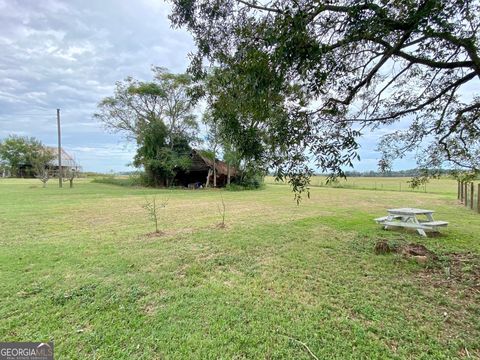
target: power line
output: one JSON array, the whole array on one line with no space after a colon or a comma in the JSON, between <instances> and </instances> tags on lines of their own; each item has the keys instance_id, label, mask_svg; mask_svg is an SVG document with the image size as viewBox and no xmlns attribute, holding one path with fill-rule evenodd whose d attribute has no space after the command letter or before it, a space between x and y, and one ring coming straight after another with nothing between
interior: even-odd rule
<instances>
[{"instance_id":1,"label":"power line","mask_svg":"<svg viewBox=\"0 0 480 360\"><path fill-rule=\"evenodd\" d=\"M30 114L20 113L16 113L14 114L8 114L6 115L0 114L0 118L8 118L22 116L33 116L50 117L48 118L54 117L54 116L46 114Z\"/></svg>"}]
</instances>

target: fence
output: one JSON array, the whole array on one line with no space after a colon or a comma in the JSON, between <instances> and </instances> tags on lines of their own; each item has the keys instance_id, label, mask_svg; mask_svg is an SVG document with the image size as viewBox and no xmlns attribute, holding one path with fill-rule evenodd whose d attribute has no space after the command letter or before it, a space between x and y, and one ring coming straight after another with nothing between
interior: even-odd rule
<instances>
[{"instance_id":1,"label":"fence","mask_svg":"<svg viewBox=\"0 0 480 360\"><path fill-rule=\"evenodd\" d=\"M340 188L357 190L369 190L386 191L407 192L441 194L447 194L455 197L457 190L457 180L445 177L438 179L431 179L427 184L423 184L419 187L415 188L411 188L411 178L407 177L350 177L346 180L339 178L337 182L328 182L325 176L313 176L310 180L309 187L334 188ZM285 185L288 181L275 181L275 177L268 176L264 178L266 184Z\"/></svg>"},{"instance_id":2,"label":"fence","mask_svg":"<svg viewBox=\"0 0 480 360\"><path fill-rule=\"evenodd\" d=\"M480 184L476 184L473 182L464 182L458 181L458 185L457 196L458 200L467 207L480 213Z\"/></svg>"}]
</instances>

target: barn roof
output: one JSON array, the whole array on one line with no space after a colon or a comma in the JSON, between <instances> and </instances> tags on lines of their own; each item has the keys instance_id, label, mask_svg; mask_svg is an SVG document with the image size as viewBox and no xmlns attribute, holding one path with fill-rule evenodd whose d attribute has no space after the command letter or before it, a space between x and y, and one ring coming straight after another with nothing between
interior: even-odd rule
<instances>
[{"instance_id":1,"label":"barn roof","mask_svg":"<svg viewBox=\"0 0 480 360\"><path fill-rule=\"evenodd\" d=\"M228 164L223 161L221 161L217 159L215 162L215 166L217 174L222 175L228 175ZM192 150L192 155L196 155L197 156L204 162L206 166L212 169L213 169L213 160L205 156L201 153L201 151L196 150ZM237 169L232 166L230 166L230 175L234 178L237 174Z\"/></svg>"},{"instance_id":2,"label":"barn roof","mask_svg":"<svg viewBox=\"0 0 480 360\"><path fill-rule=\"evenodd\" d=\"M78 165L73 157L62 148L61 150L61 154L62 166L71 167L77 167ZM54 147L46 147L47 151L53 155L55 157L48 163L53 166L58 166L58 148Z\"/></svg>"}]
</instances>

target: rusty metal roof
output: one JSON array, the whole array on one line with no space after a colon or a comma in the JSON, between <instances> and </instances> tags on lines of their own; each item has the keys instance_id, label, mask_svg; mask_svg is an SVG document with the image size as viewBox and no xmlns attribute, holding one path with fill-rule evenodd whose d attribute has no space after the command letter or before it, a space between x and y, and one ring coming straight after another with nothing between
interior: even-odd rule
<instances>
[{"instance_id":1,"label":"rusty metal roof","mask_svg":"<svg viewBox=\"0 0 480 360\"><path fill-rule=\"evenodd\" d=\"M215 167L217 174L224 175L228 175L228 164L223 161L221 161L217 159L215 162ZM204 163L210 168L213 169L213 160L210 159L202 154L201 151L196 150L192 150L192 154L197 156L201 158ZM232 166L230 166L230 176L234 177L236 176L238 172L236 168Z\"/></svg>"},{"instance_id":2,"label":"rusty metal roof","mask_svg":"<svg viewBox=\"0 0 480 360\"><path fill-rule=\"evenodd\" d=\"M69 154L62 148L61 150L61 154L62 166L73 167L77 167L78 165L74 158ZM58 166L58 148L54 147L46 147L47 151L51 153L54 157L49 163L50 165L54 166Z\"/></svg>"}]
</instances>

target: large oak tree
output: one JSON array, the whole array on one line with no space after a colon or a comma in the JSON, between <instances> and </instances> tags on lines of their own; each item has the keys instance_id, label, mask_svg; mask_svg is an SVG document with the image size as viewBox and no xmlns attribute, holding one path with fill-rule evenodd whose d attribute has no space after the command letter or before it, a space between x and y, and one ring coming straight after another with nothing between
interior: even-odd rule
<instances>
[{"instance_id":1,"label":"large oak tree","mask_svg":"<svg viewBox=\"0 0 480 360\"><path fill-rule=\"evenodd\" d=\"M137 151L133 164L137 167L144 167L147 176L145 180L148 184L157 186L162 185L169 186L178 170L188 167L190 146L198 141L198 125L194 111L196 100L191 93L193 83L190 75L184 74L174 74L163 68L153 67L153 81L140 81L130 77L116 83L114 94L101 100L98 105L98 111L93 115L109 130L125 134L127 138L135 140L138 146Z\"/></svg>"},{"instance_id":2,"label":"large oak tree","mask_svg":"<svg viewBox=\"0 0 480 360\"><path fill-rule=\"evenodd\" d=\"M398 122L408 125L406 129L387 133L378 146L383 151L382 168L388 168L392 161L412 151L418 151L420 167L435 168L443 164L475 171L480 168L480 98L477 90L480 78L479 30L480 22L479 1L405 0L333 1L279 0L264 1L248 0L172 0L173 8L171 19L174 25L186 27L193 35L198 51L192 59L191 70L199 80L213 70L217 78L216 83L209 86L208 100L213 111L230 133L233 141L243 152L276 169L278 176L289 175L296 190L302 190L308 179L311 163L337 175L358 156L358 137L370 129L387 128Z\"/></svg>"}]
</instances>

